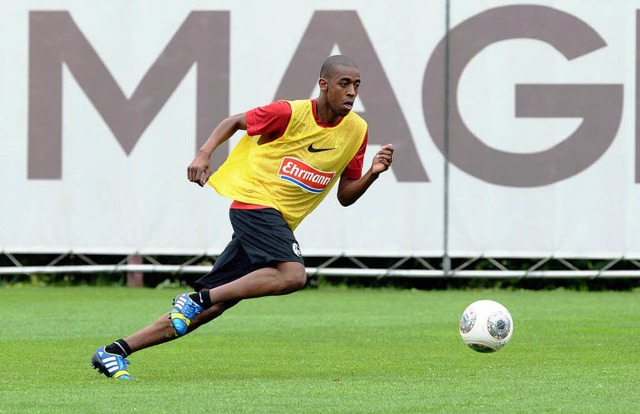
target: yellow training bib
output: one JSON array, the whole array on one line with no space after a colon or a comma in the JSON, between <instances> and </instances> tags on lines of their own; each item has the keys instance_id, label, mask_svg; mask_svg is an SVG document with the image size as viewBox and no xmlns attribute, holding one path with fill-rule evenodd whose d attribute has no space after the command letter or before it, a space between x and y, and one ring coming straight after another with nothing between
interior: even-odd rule
<instances>
[{"instance_id":1,"label":"yellow training bib","mask_svg":"<svg viewBox=\"0 0 640 414\"><path fill-rule=\"evenodd\" d=\"M320 127L313 116L312 104L310 100L289 101L292 111L291 118L284 135L268 143L259 144L259 136L244 135L223 164L210 178L208 182L220 195L246 203L269 206L279 210L293 231L307 215L313 211L329 192L362 144L367 130L367 123L358 115L352 111L334 127Z\"/></svg>"}]
</instances>

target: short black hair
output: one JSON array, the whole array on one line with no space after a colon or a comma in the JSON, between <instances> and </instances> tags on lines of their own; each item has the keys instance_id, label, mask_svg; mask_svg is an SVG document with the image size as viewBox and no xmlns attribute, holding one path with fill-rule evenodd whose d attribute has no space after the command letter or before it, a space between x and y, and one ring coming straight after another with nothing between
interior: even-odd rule
<instances>
[{"instance_id":1,"label":"short black hair","mask_svg":"<svg viewBox=\"0 0 640 414\"><path fill-rule=\"evenodd\" d=\"M320 78L329 79L335 74L335 70L337 66L342 66L351 67L357 69L357 65L353 61L347 57L343 55L333 55L326 59L321 67L320 74Z\"/></svg>"}]
</instances>

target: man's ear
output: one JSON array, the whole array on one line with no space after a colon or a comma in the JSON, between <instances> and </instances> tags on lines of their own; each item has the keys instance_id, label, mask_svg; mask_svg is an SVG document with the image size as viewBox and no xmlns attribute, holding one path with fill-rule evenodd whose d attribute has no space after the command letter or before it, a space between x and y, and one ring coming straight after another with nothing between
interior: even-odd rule
<instances>
[{"instance_id":1,"label":"man's ear","mask_svg":"<svg viewBox=\"0 0 640 414\"><path fill-rule=\"evenodd\" d=\"M325 79L321 78L319 78L318 83L319 86L321 91L325 93L327 92L328 88L328 83Z\"/></svg>"}]
</instances>

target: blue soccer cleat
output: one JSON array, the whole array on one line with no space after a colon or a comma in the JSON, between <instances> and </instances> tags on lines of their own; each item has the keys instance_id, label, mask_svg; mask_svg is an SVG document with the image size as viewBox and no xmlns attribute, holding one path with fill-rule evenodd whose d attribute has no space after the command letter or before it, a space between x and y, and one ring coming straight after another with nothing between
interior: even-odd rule
<instances>
[{"instance_id":1,"label":"blue soccer cleat","mask_svg":"<svg viewBox=\"0 0 640 414\"><path fill-rule=\"evenodd\" d=\"M103 346L96 350L91 360L92 367L108 377L112 377L118 379L134 379L127 370L128 360L121 356L116 354L108 353Z\"/></svg>"},{"instance_id":2,"label":"blue soccer cleat","mask_svg":"<svg viewBox=\"0 0 640 414\"><path fill-rule=\"evenodd\" d=\"M188 292L175 297L173 300L173 308L170 313L169 318L177 336L182 336L187 333L187 330L191 322L196 316L202 312L203 308L190 298Z\"/></svg>"}]
</instances>

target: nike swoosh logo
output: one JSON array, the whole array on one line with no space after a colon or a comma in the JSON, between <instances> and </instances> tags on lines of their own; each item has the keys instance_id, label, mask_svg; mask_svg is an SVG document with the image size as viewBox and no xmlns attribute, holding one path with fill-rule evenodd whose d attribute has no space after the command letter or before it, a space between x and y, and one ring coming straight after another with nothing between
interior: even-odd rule
<instances>
[{"instance_id":1,"label":"nike swoosh logo","mask_svg":"<svg viewBox=\"0 0 640 414\"><path fill-rule=\"evenodd\" d=\"M334 150L336 148L314 148L312 143L307 148L309 152L314 153L326 151L330 150Z\"/></svg>"}]
</instances>

